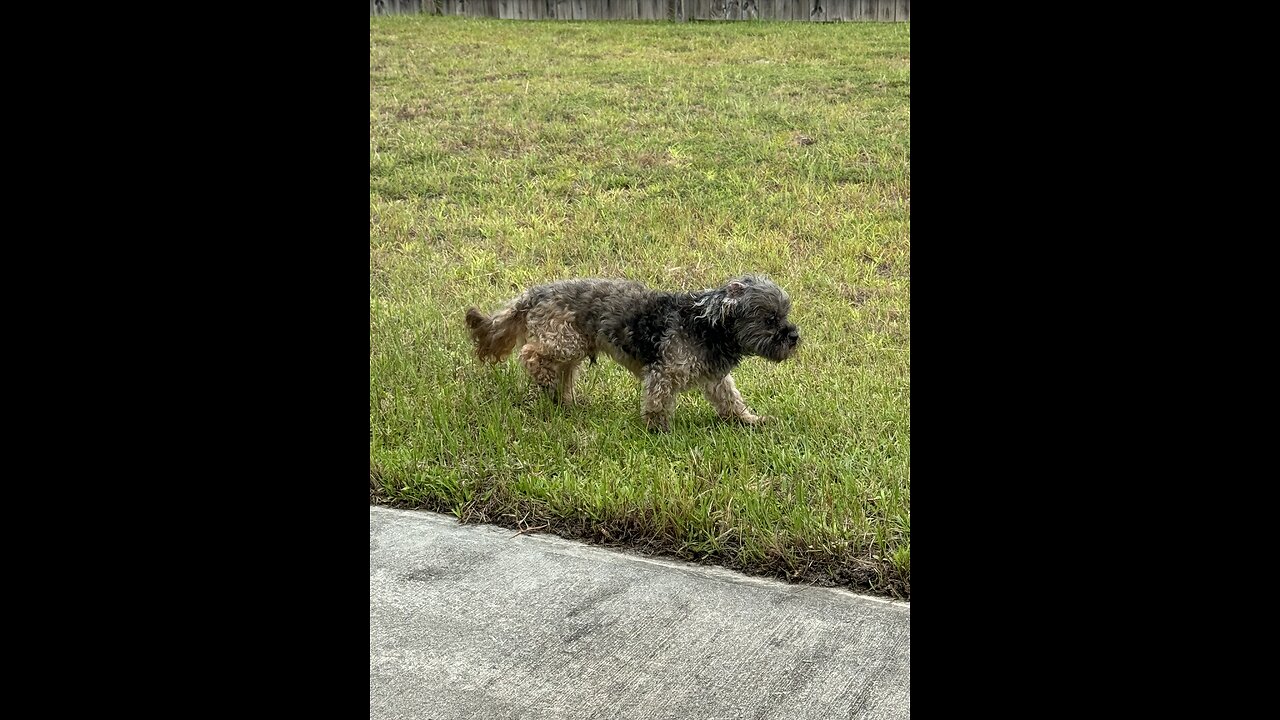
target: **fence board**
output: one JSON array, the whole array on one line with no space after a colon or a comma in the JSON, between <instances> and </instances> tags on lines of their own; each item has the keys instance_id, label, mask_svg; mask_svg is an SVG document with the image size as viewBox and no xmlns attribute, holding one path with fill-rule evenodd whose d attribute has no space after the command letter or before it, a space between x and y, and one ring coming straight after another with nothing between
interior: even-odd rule
<instances>
[{"instance_id":1,"label":"fence board","mask_svg":"<svg viewBox=\"0 0 1280 720\"><path fill-rule=\"evenodd\" d=\"M895 17L895 21L900 22L910 22L910 0L899 0Z\"/></svg>"}]
</instances>

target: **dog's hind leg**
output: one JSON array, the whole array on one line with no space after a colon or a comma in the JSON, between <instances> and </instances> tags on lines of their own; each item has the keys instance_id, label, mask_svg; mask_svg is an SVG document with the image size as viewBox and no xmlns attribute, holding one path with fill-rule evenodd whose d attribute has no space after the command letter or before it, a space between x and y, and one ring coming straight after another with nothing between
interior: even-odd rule
<instances>
[{"instance_id":1,"label":"dog's hind leg","mask_svg":"<svg viewBox=\"0 0 1280 720\"><path fill-rule=\"evenodd\" d=\"M643 395L642 410L642 418L647 428L652 431L667 431L674 413L676 402L676 393L672 386L671 378L658 367L649 366L644 369L642 380Z\"/></svg>"},{"instance_id":2,"label":"dog's hind leg","mask_svg":"<svg viewBox=\"0 0 1280 720\"><path fill-rule=\"evenodd\" d=\"M561 363L558 367L558 383L557 388L559 401L563 404L570 405L574 403L574 385L579 374L582 358Z\"/></svg>"},{"instance_id":3,"label":"dog's hind leg","mask_svg":"<svg viewBox=\"0 0 1280 720\"><path fill-rule=\"evenodd\" d=\"M553 393L557 386L559 378L559 365L545 353L545 348L536 342L529 342L519 351L519 361L536 384L547 393Z\"/></svg>"},{"instance_id":4,"label":"dog's hind leg","mask_svg":"<svg viewBox=\"0 0 1280 720\"><path fill-rule=\"evenodd\" d=\"M544 306L530 313L527 329L529 341L520 352L520 361L537 384L563 404L570 404L573 400L573 388L580 363L588 356L590 342L572 323L573 315L558 308L548 308Z\"/></svg>"}]
</instances>

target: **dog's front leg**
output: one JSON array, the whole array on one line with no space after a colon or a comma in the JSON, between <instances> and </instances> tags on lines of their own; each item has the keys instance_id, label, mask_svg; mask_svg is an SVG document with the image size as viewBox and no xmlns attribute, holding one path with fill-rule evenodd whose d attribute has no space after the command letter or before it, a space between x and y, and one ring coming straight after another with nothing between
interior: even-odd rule
<instances>
[{"instance_id":1,"label":"dog's front leg","mask_svg":"<svg viewBox=\"0 0 1280 720\"><path fill-rule=\"evenodd\" d=\"M718 415L727 420L735 420L748 424L757 424L769 418L756 415L746 407L731 375L726 375L723 379L710 381L703 385L703 393Z\"/></svg>"}]
</instances>

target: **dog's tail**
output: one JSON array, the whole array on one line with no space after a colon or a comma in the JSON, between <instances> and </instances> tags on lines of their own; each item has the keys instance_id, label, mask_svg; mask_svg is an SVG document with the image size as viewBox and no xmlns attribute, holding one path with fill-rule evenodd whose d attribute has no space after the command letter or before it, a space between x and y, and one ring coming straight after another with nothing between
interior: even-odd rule
<instances>
[{"instance_id":1,"label":"dog's tail","mask_svg":"<svg viewBox=\"0 0 1280 720\"><path fill-rule=\"evenodd\" d=\"M506 358L525 337L527 309L519 307L517 303L513 303L490 317L485 315L472 306L466 312L465 321L477 355L483 361L497 363Z\"/></svg>"}]
</instances>

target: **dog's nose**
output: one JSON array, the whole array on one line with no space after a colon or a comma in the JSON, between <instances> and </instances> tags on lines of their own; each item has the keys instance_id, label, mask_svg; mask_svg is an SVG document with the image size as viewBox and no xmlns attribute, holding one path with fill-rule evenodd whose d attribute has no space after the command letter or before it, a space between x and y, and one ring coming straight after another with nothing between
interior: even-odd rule
<instances>
[{"instance_id":1,"label":"dog's nose","mask_svg":"<svg viewBox=\"0 0 1280 720\"><path fill-rule=\"evenodd\" d=\"M791 341L798 341L799 337L798 329L793 327L788 331L787 338Z\"/></svg>"}]
</instances>

